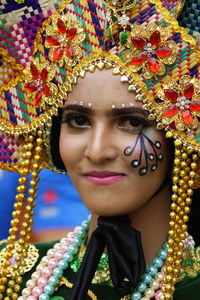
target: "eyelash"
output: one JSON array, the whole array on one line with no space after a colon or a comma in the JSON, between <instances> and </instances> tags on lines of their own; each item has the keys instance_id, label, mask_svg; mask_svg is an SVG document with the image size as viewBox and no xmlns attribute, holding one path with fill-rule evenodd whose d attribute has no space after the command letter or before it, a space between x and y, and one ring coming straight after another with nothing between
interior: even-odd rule
<instances>
[{"instance_id":1,"label":"eyelash","mask_svg":"<svg viewBox=\"0 0 200 300\"><path fill-rule=\"evenodd\" d=\"M77 118L81 119L81 118L89 123L89 121L87 117L83 114L77 113L70 113L66 115L65 115L62 121L60 122L63 123L67 123L69 128L78 129L86 128L90 128L90 125L75 125L77 126L72 125L72 122L75 121L75 122L79 119Z\"/></svg>"},{"instance_id":2,"label":"eyelash","mask_svg":"<svg viewBox=\"0 0 200 300\"><path fill-rule=\"evenodd\" d=\"M139 131L147 127L151 127L151 125L147 120L142 118L138 116L127 115L119 118L118 123L119 121L119 128L123 130L135 131ZM91 123L88 118L84 114L78 113L70 113L66 115L65 115L61 123L65 123L68 124L68 127L74 129L84 129L91 128ZM125 122L129 122L130 126L125 126L121 124L125 123L127 123ZM79 122L82 118L83 124L82 125L78 124L78 120L79 118ZM134 125L130 123L133 122L138 122L138 125ZM73 122L76 122L76 125L73 125ZM86 123L88 125L83 125Z\"/></svg>"}]
</instances>

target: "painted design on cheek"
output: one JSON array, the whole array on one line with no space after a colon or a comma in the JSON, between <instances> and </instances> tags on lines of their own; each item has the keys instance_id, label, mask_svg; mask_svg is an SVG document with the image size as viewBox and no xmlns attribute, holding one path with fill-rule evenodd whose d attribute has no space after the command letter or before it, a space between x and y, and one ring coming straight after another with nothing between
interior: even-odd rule
<instances>
[{"instance_id":1,"label":"painted design on cheek","mask_svg":"<svg viewBox=\"0 0 200 300\"><path fill-rule=\"evenodd\" d=\"M129 146L124 150L125 157L126 156L131 156L135 154L136 150L139 146L139 151L137 149L137 157L138 158L131 161L131 166L134 168L139 168L139 173L142 177L146 174L149 169L153 172L157 169L159 161L162 161L163 157L163 154L159 152L162 146L160 142L158 141L153 142L150 138L141 131L138 135L135 143L133 147Z\"/></svg>"}]
</instances>

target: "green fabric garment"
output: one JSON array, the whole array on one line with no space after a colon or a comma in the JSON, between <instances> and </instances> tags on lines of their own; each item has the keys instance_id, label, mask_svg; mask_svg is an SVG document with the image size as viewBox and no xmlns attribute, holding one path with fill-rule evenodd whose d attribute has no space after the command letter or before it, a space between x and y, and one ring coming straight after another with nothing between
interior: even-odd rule
<instances>
[{"instance_id":1,"label":"green fabric garment","mask_svg":"<svg viewBox=\"0 0 200 300\"><path fill-rule=\"evenodd\" d=\"M188 278L181 281L176 285L176 289L174 295L174 300L200 300L200 274L194 278ZM119 296L116 293L114 289L108 286L99 284L91 284L90 290L95 294L98 300L120 300ZM63 285L57 290L51 298L53 300L60 300L64 299L67 300L69 295L70 290ZM35 244L35 245L39 251L40 258L38 260L37 265L41 259L46 253L50 249L51 249L56 242L53 242L46 243L40 244ZM67 269L64 273L64 275L68 280L69 282L73 283L76 275L71 269ZM31 278L31 274L35 271L36 265L32 270L24 274L23 279L23 284L20 286L22 290L25 286L26 282ZM88 295L84 300L92 300ZM0 246L0 250L6 245L4 244Z\"/></svg>"}]
</instances>

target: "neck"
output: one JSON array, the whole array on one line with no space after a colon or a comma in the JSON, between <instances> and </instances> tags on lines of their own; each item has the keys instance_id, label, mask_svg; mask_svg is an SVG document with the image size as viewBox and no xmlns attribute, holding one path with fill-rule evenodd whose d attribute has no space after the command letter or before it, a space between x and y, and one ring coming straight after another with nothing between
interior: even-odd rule
<instances>
[{"instance_id":1,"label":"neck","mask_svg":"<svg viewBox=\"0 0 200 300\"><path fill-rule=\"evenodd\" d=\"M170 200L170 186L166 185L154 196L143 206L136 211L128 214L132 221L131 225L135 228L141 232L142 242L143 248L146 264L151 264L153 259L161 248L166 240L169 227ZM97 226L98 215L92 214L90 227L89 230L89 238Z\"/></svg>"}]
</instances>

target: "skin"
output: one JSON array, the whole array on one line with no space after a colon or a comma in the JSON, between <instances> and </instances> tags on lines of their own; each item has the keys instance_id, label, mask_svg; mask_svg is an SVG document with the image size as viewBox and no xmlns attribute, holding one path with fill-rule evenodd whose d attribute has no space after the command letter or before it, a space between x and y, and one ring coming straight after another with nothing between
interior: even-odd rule
<instances>
[{"instance_id":1,"label":"skin","mask_svg":"<svg viewBox=\"0 0 200 300\"><path fill-rule=\"evenodd\" d=\"M149 264L166 239L169 219L170 193L170 187L165 182L169 170L168 161L168 145L163 132L157 130L155 124L148 120L146 112L141 109L142 104L134 100L134 94L129 92L127 83L120 82L120 77L112 74L111 70L96 70L93 74L87 73L84 79L79 79L78 83L70 94L63 110L63 116L60 137L60 151L61 157L68 172L85 205L92 211L92 219L90 227L89 236L95 228L98 215L112 216L128 214L132 221L132 225L136 228L141 231L144 252L147 264ZM149 168L145 176L140 176L137 168L132 168L131 163L139 154L142 146L138 144L131 156L124 156L124 150L129 146L133 146L136 142L137 136L141 131L153 142L159 141L162 145L159 151L163 156L163 160L159 162L157 168L153 173ZM110 171L123 174L122 180L109 185L97 185L88 181L84 174L91 171ZM134 103L134 111L129 112L128 117L124 118L124 115L118 115L119 111L111 108L114 103L116 107L121 109L122 102L128 107L130 102ZM77 105L82 100L84 103L83 107L87 107L89 102L93 104L90 112L80 112L83 106ZM152 152L151 146L148 142L146 146L148 153ZM76 106L72 103L76 101ZM145 165L145 160L141 162Z\"/></svg>"}]
</instances>

